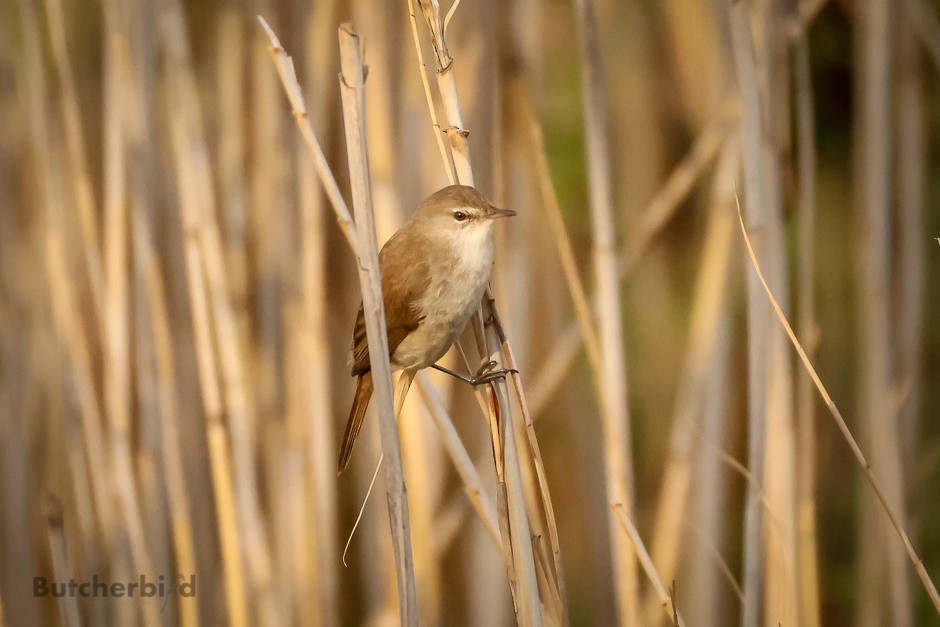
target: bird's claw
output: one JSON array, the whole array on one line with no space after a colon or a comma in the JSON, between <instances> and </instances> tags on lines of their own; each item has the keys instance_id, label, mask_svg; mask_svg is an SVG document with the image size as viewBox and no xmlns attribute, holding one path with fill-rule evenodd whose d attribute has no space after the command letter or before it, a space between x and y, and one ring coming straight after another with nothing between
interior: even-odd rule
<instances>
[{"instance_id":1,"label":"bird's claw","mask_svg":"<svg viewBox=\"0 0 940 627\"><path fill-rule=\"evenodd\" d=\"M476 386L486 384L499 379L505 380L506 376L511 373L518 374L518 370L512 368L508 369L493 370L499 363L491 360L482 365L475 375L471 380L471 385Z\"/></svg>"}]
</instances>

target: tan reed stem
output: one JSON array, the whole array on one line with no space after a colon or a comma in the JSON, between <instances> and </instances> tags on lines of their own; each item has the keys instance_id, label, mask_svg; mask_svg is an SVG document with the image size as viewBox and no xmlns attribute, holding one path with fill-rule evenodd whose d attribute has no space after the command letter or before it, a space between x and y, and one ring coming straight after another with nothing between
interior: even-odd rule
<instances>
[{"instance_id":1,"label":"tan reed stem","mask_svg":"<svg viewBox=\"0 0 940 627\"><path fill-rule=\"evenodd\" d=\"M375 390L375 401L379 411L381 440L385 458L386 490L391 530L395 554L401 624L410 626L418 624L418 612L408 510L396 421L390 370L388 344L372 203L368 155L365 133L364 75L360 38L347 23L339 28L340 55L342 70L340 81L354 210L356 214L359 274Z\"/></svg>"}]
</instances>

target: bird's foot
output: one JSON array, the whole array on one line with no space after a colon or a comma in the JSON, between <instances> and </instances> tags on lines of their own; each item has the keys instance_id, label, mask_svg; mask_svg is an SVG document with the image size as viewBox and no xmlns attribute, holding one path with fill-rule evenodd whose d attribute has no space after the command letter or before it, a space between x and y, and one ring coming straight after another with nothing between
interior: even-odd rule
<instances>
[{"instance_id":1,"label":"bird's foot","mask_svg":"<svg viewBox=\"0 0 940 627\"><path fill-rule=\"evenodd\" d=\"M472 385L476 386L500 379L505 379L511 373L519 374L517 369L502 369L494 370L499 364L495 361L489 361L483 364L476 374L472 379Z\"/></svg>"},{"instance_id":2,"label":"bird's foot","mask_svg":"<svg viewBox=\"0 0 940 627\"><path fill-rule=\"evenodd\" d=\"M501 379L505 379L508 374L513 373L519 374L517 369L504 369L494 370L495 367L499 365L497 361L489 361L481 366L481 367L473 377L467 376L453 371L437 364L430 366L433 368L450 375L475 387Z\"/></svg>"}]
</instances>

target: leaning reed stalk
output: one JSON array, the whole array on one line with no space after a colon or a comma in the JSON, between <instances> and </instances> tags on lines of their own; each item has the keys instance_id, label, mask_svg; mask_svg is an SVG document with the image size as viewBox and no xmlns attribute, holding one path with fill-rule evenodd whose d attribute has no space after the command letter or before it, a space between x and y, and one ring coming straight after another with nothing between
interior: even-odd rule
<instances>
[{"instance_id":1,"label":"leaning reed stalk","mask_svg":"<svg viewBox=\"0 0 940 627\"><path fill-rule=\"evenodd\" d=\"M626 512L625 507L619 503L611 503L610 506L631 543L632 547L658 598L663 610L676 627L680 627L685 623L678 611L674 599L670 597L638 531Z\"/></svg>"},{"instance_id":2,"label":"leaning reed stalk","mask_svg":"<svg viewBox=\"0 0 940 627\"><path fill-rule=\"evenodd\" d=\"M859 109L856 128L856 203L859 209L858 308L860 315L860 413L865 424L874 462L888 499L902 526L906 527L906 512L897 407L893 399L895 367L892 351L891 320L891 214L893 173L892 92L893 33L895 10L890 0L876 0L861 7L857 42L859 79L856 92ZM863 526L862 544L874 548L862 562L862 580L877 588L863 590L864 597L879 598L884 587L878 583L885 575L888 582L890 615L895 626L906 627L913 624L910 584L902 553L896 545L885 543L884 537L892 533L882 519L873 525Z\"/></svg>"},{"instance_id":3,"label":"leaning reed stalk","mask_svg":"<svg viewBox=\"0 0 940 627\"><path fill-rule=\"evenodd\" d=\"M940 594L926 570L922 559L917 555L908 535L901 525L899 517L891 505L873 472L872 467L864 455L841 414L821 380L765 279L746 226L738 207L739 221L748 254L756 275L772 307L773 311L790 340L825 403L863 472L890 524L900 539L908 556L916 571L936 611L940 616Z\"/></svg>"},{"instance_id":4,"label":"leaning reed stalk","mask_svg":"<svg viewBox=\"0 0 940 627\"><path fill-rule=\"evenodd\" d=\"M368 154L365 134L364 83L361 41L350 25L342 25L339 30L341 68L340 91L342 96L347 148L358 244L358 268L375 390L375 403L378 408L382 446L385 459L385 480L390 524L395 555L401 625L418 625L418 612L407 500L395 414L390 370L388 344L372 203Z\"/></svg>"},{"instance_id":5,"label":"leaning reed stalk","mask_svg":"<svg viewBox=\"0 0 940 627\"><path fill-rule=\"evenodd\" d=\"M623 505L628 516L634 515L633 474L626 366L623 337L620 291L615 243L615 226L607 131L604 79L599 38L592 0L576 0L574 4L580 50L585 136L589 185L595 279L598 293L597 310L602 362L605 379L600 393L606 494L609 502ZM615 596L620 626L640 625L640 614L636 558L626 539L618 530L615 511L608 513L608 535L611 546Z\"/></svg>"}]
</instances>

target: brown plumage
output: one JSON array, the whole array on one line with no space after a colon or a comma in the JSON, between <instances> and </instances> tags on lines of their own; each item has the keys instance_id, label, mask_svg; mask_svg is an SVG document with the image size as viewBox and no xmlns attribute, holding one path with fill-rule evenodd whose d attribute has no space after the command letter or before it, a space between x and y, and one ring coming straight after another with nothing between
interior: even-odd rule
<instances>
[{"instance_id":1,"label":"brown plumage","mask_svg":"<svg viewBox=\"0 0 940 627\"><path fill-rule=\"evenodd\" d=\"M386 243L379 255L391 369L414 372L433 364L443 356L466 325L487 284L492 264L492 219L514 213L493 208L483 195L471 187L454 185L440 190L422 203L411 220ZM345 469L362 424L373 390L368 343L362 306L360 305L353 335L353 358L352 375L358 377L357 388L346 426L338 460L338 473Z\"/></svg>"}]
</instances>

